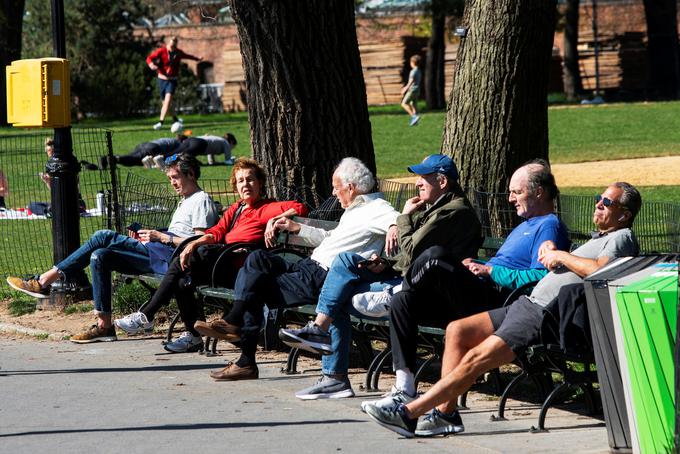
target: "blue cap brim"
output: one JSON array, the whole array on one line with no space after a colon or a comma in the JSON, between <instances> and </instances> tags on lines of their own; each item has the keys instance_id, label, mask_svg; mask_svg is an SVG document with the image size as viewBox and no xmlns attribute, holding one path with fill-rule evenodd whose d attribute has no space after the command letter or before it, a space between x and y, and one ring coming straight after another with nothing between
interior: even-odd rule
<instances>
[{"instance_id":1,"label":"blue cap brim","mask_svg":"<svg viewBox=\"0 0 680 454\"><path fill-rule=\"evenodd\" d=\"M429 166L422 164L415 164L417 165L410 166L407 168L409 172L420 175L427 175L433 173L437 172L436 171L435 169Z\"/></svg>"}]
</instances>

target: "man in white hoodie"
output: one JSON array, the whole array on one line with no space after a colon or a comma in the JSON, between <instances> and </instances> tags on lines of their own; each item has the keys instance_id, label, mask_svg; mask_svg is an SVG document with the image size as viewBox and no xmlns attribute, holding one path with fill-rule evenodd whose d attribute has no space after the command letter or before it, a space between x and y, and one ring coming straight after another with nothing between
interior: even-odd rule
<instances>
[{"instance_id":1,"label":"man in white hoodie","mask_svg":"<svg viewBox=\"0 0 680 454\"><path fill-rule=\"evenodd\" d=\"M317 246L310 257L295 263L288 262L281 257L264 250L259 250L251 253L237 276L234 291L234 303L231 311L221 320L195 325L196 329L203 334L231 341L240 340L241 356L236 362L230 362L222 370L211 372L211 377L217 380L241 380L258 378L258 371L255 359L257 340L265 303L270 308L316 303L330 266L337 255L342 252L355 252L368 259L374 254L380 254L385 244L385 238L390 226L395 225L399 213L376 193L369 193L375 185L374 177L368 168L356 158L344 158L335 170L332 178L333 192L345 210L336 229L329 231L297 223L289 219L279 219L275 225L279 230L295 233L313 246Z\"/></svg>"}]
</instances>

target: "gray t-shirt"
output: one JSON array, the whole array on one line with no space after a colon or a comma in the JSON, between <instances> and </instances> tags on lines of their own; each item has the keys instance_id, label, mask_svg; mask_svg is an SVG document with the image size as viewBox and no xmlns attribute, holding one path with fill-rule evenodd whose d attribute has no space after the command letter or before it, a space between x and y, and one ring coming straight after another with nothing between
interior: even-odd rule
<instances>
[{"instance_id":1,"label":"gray t-shirt","mask_svg":"<svg viewBox=\"0 0 680 454\"><path fill-rule=\"evenodd\" d=\"M585 258L594 259L605 256L612 260L618 257L634 256L639 253L638 243L632 231L628 227L602 235L598 235L571 253L576 256ZM528 298L533 302L545 308L558 294L561 287L565 285L582 282L583 278L574 272L570 271L566 267L561 266L541 279Z\"/></svg>"},{"instance_id":2,"label":"gray t-shirt","mask_svg":"<svg viewBox=\"0 0 680 454\"><path fill-rule=\"evenodd\" d=\"M412 68L412 69L409 74L409 80L413 80L413 82L410 88L410 91L416 91L420 89L422 74L419 68L417 66L416 68Z\"/></svg>"},{"instance_id":3,"label":"gray t-shirt","mask_svg":"<svg viewBox=\"0 0 680 454\"><path fill-rule=\"evenodd\" d=\"M206 155L210 155L223 154L225 160L229 160L231 157L231 152L232 146L227 140L222 137L215 136L209 135L199 137L206 141L207 145L205 153Z\"/></svg>"},{"instance_id":4,"label":"gray t-shirt","mask_svg":"<svg viewBox=\"0 0 680 454\"><path fill-rule=\"evenodd\" d=\"M178 207L173 215L169 226L168 231L174 235L182 237L187 237L195 234L194 229L206 229L216 224L218 216L216 208L210 197L206 192L199 190L188 197L180 201Z\"/></svg>"}]
</instances>

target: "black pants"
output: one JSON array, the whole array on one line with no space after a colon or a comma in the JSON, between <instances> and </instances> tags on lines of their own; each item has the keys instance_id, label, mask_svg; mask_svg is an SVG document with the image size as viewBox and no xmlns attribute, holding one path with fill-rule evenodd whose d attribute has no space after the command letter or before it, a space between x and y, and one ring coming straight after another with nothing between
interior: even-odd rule
<instances>
[{"instance_id":1,"label":"black pants","mask_svg":"<svg viewBox=\"0 0 680 454\"><path fill-rule=\"evenodd\" d=\"M177 154L183 153L188 155L195 156L205 154L207 148L208 142L203 139L193 137L189 137L182 142L175 152Z\"/></svg>"},{"instance_id":2,"label":"black pants","mask_svg":"<svg viewBox=\"0 0 680 454\"><path fill-rule=\"evenodd\" d=\"M153 156L163 153L159 144L147 142L137 145L133 151L126 155L117 155L115 158L118 164L125 166L141 166L143 158L150 155Z\"/></svg>"},{"instance_id":3,"label":"black pants","mask_svg":"<svg viewBox=\"0 0 680 454\"><path fill-rule=\"evenodd\" d=\"M171 298L175 297L181 316L187 330L198 336L192 325L198 320L205 320L203 306L196 300L195 293L196 285L212 284L214 264L225 248L224 244L201 245L190 257L188 262L189 266L186 271L182 271L178 255L170 264L168 270L151 300L141 311L151 320L160 307L168 305ZM223 257L219 264L219 269L215 270L215 285L229 288L233 287L236 276L243 261L243 255L239 253L228 253L231 257Z\"/></svg>"},{"instance_id":4,"label":"black pants","mask_svg":"<svg viewBox=\"0 0 680 454\"><path fill-rule=\"evenodd\" d=\"M258 250L251 253L247 258L236 279L234 291L235 308L242 305L245 310L241 335L241 348L244 355L254 359L260 329L263 319L263 310L265 304L271 309L287 306L297 306L307 304L316 304L322 286L328 272L316 262L308 258L303 259L296 263L292 263L279 256L263 250Z\"/></svg>"},{"instance_id":5,"label":"black pants","mask_svg":"<svg viewBox=\"0 0 680 454\"><path fill-rule=\"evenodd\" d=\"M439 246L434 246L423 252L412 264L405 275L403 290L392 297L390 316L390 336L394 369L408 369L415 373L418 336L418 325L445 328L449 322L498 307L503 304L503 296L492 281L475 276L455 258L451 257L445 249Z\"/></svg>"}]
</instances>

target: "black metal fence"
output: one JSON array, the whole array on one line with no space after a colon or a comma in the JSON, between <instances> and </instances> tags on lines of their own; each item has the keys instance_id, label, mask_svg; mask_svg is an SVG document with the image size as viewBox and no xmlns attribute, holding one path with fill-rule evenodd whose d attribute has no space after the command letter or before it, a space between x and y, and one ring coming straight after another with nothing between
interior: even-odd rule
<instances>
[{"instance_id":1,"label":"black metal fence","mask_svg":"<svg viewBox=\"0 0 680 454\"><path fill-rule=\"evenodd\" d=\"M0 195L2 202L0 209L0 295L8 289L3 280L6 276L40 273L53 265L51 224L49 207L50 190L43 177L47 160L45 141L50 133L42 131L0 137ZM82 207L80 221L81 241L98 229L109 228L122 232L129 223L137 222L148 228L167 227L178 200L167 182L152 181L140 175L109 165L106 170L100 170L99 165L102 157L108 157L108 162L112 164L111 131L98 129L74 129L72 133L74 154L81 163L82 169L79 175L79 188ZM680 204L660 202L645 202L634 226L643 253L662 252L680 252ZM485 236L504 237L521 221L507 200L507 194L494 194L473 192L469 195L481 219ZM586 242L593 227L592 218L594 202L591 197L561 195L557 205L559 215L568 227L571 240L576 243ZM334 221L344 212L334 197L324 201L308 187L291 188L278 181L274 192L282 199L295 199L306 203L310 209L311 216ZM418 194L415 185L380 180L377 187L396 208L401 209L407 199ZM200 184L224 208L237 200L227 179L201 179Z\"/></svg>"},{"instance_id":2,"label":"black metal fence","mask_svg":"<svg viewBox=\"0 0 680 454\"><path fill-rule=\"evenodd\" d=\"M680 252L680 204L652 201L644 201L632 228L638 238L641 254ZM474 191L471 197L482 223L484 236L506 237L512 229L523 220L516 215L514 208L508 203L508 194L496 193L489 193ZM567 227L571 241L577 245L584 243L591 238L590 233L595 229L592 219L595 203L594 198L589 196L560 195L556 205L557 214Z\"/></svg>"},{"instance_id":3,"label":"black metal fence","mask_svg":"<svg viewBox=\"0 0 680 454\"><path fill-rule=\"evenodd\" d=\"M1 186L4 203L0 210L0 274L3 278L0 293L7 288L3 282L6 275L19 275L39 273L53 266L49 179L45 174L47 159L45 140L51 136L51 130L16 135L0 136L0 169L3 174ZM81 163L82 169L79 175L79 183L81 214L80 220L81 237L88 236L97 230L108 226L109 220L101 205L102 196L97 194L112 190L111 172L99 170L96 164L100 156L110 155L111 131L95 129L72 130L74 154Z\"/></svg>"}]
</instances>

